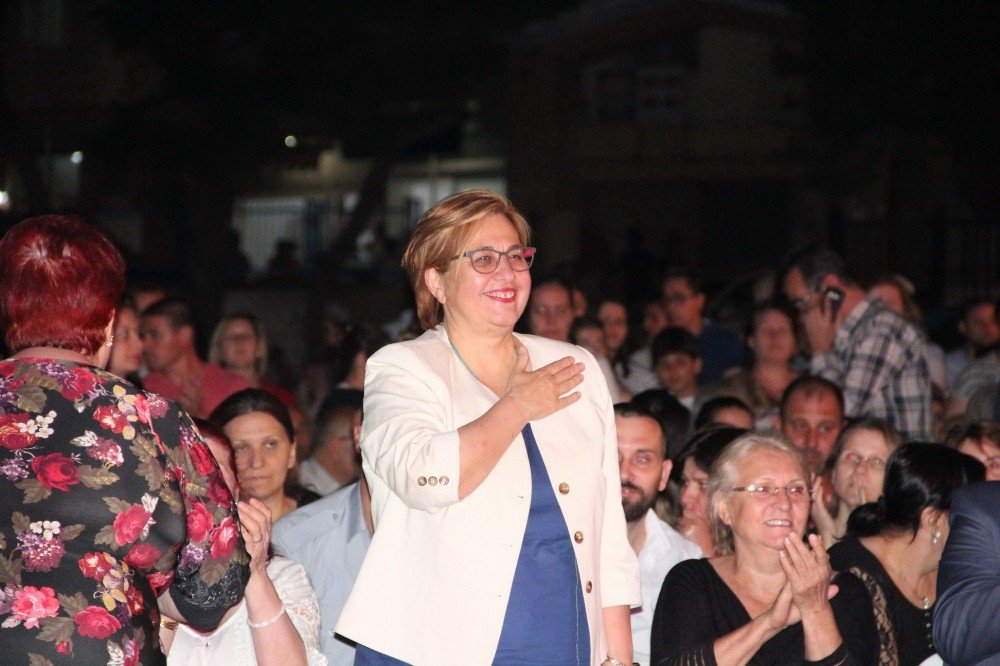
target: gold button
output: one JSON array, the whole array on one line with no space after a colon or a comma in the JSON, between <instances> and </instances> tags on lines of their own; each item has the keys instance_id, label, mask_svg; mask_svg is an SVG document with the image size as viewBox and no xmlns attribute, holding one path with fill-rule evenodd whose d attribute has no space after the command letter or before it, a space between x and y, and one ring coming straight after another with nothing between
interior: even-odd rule
<instances>
[{"instance_id":1,"label":"gold button","mask_svg":"<svg viewBox=\"0 0 1000 666\"><path fill-rule=\"evenodd\" d=\"M417 482L419 486L423 486L427 484L427 478L423 476L419 476L421 477L418 477Z\"/></svg>"},{"instance_id":2,"label":"gold button","mask_svg":"<svg viewBox=\"0 0 1000 666\"><path fill-rule=\"evenodd\" d=\"M589 594L592 590L593 585L591 581L587 581L585 585L585 591Z\"/></svg>"},{"instance_id":3,"label":"gold button","mask_svg":"<svg viewBox=\"0 0 1000 666\"><path fill-rule=\"evenodd\" d=\"M578 544L582 543L584 539L584 535L583 535L582 531L579 531L575 532L573 537L575 542Z\"/></svg>"},{"instance_id":4,"label":"gold button","mask_svg":"<svg viewBox=\"0 0 1000 666\"><path fill-rule=\"evenodd\" d=\"M439 483L442 485L448 485L448 484L450 480L448 476L443 475L439 477Z\"/></svg>"},{"instance_id":5,"label":"gold button","mask_svg":"<svg viewBox=\"0 0 1000 666\"><path fill-rule=\"evenodd\" d=\"M427 480L427 483L431 486L436 486L438 482L438 478L434 476L430 476Z\"/></svg>"},{"instance_id":6,"label":"gold button","mask_svg":"<svg viewBox=\"0 0 1000 666\"><path fill-rule=\"evenodd\" d=\"M568 494L570 489L569 484L565 482L561 482L558 487L559 492L564 495Z\"/></svg>"}]
</instances>

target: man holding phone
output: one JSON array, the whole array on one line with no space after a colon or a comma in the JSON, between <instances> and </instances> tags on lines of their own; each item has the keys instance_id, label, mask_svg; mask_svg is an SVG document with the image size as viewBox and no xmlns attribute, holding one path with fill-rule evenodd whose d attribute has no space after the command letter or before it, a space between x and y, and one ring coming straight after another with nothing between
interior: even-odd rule
<instances>
[{"instance_id":1,"label":"man holding phone","mask_svg":"<svg viewBox=\"0 0 1000 666\"><path fill-rule=\"evenodd\" d=\"M931 404L931 384L925 354L925 343L918 329L873 297L869 297L848 272L842 258L829 249L808 249L791 255L783 274L782 285L785 294L795 307L810 347L811 359L810 364L811 374L830 380L843 389L847 417L875 416L886 419L900 431L906 440L932 440L934 431Z\"/></svg>"}]
</instances>

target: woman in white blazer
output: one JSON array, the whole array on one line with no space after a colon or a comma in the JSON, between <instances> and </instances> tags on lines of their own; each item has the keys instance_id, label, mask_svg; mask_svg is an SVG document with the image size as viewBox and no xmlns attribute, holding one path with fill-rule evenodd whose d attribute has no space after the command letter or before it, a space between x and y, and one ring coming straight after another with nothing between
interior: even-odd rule
<instances>
[{"instance_id":1,"label":"woman in white blazer","mask_svg":"<svg viewBox=\"0 0 1000 666\"><path fill-rule=\"evenodd\" d=\"M370 358L366 373L362 451L364 472L371 488L375 534L355 586L339 620L336 632L358 643L357 664L531 664L535 666L586 666L632 664L629 608L641 602L635 557L627 542L621 500L613 410L607 387L593 356L576 346L512 333L528 299L533 248L527 247L529 229L523 217L505 198L486 190L472 190L448 197L427 212L418 223L402 260L415 290L419 318L428 331L416 340L387 346Z\"/></svg>"}]
</instances>

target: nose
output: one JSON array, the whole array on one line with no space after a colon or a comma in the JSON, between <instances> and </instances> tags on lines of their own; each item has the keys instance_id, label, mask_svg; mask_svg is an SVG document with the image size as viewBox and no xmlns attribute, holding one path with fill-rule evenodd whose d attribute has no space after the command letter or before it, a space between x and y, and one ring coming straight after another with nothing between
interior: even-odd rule
<instances>
[{"instance_id":1,"label":"nose","mask_svg":"<svg viewBox=\"0 0 1000 666\"><path fill-rule=\"evenodd\" d=\"M814 448L818 442L818 434L816 428L809 428L806 432L804 440L808 448Z\"/></svg>"},{"instance_id":2,"label":"nose","mask_svg":"<svg viewBox=\"0 0 1000 666\"><path fill-rule=\"evenodd\" d=\"M263 466L263 457L261 451L255 447L251 448L250 461L250 468L257 468Z\"/></svg>"},{"instance_id":3,"label":"nose","mask_svg":"<svg viewBox=\"0 0 1000 666\"><path fill-rule=\"evenodd\" d=\"M696 484L690 483L683 486L680 493L680 501L683 507L693 506L697 497Z\"/></svg>"}]
</instances>

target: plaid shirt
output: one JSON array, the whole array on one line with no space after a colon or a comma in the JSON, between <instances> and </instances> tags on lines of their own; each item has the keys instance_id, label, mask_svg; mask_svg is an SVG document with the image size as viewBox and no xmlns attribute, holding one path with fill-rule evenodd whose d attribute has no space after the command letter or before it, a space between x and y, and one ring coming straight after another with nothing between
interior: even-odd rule
<instances>
[{"instance_id":1,"label":"plaid shirt","mask_svg":"<svg viewBox=\"0 0 1000 666\"><path fill-rule=\"evenodd\" d=\"M911 324L873 297L868 297L855 307L837 329L832 351L816 355L811 360L811 372L835 383L843 389L847 417L873 416L884 418L901 432L905 440L933 441L933 421L931 402L931 384L926 358L925 342L920 332Z\"/></svg>"}]
</instances>

